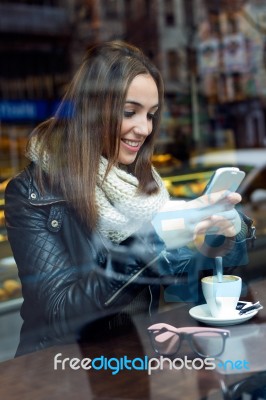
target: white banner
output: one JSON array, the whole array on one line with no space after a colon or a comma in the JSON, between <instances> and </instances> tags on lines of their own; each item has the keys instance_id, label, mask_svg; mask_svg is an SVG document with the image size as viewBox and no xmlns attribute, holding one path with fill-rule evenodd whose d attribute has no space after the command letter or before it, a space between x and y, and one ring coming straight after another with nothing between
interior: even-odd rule
<instances>
[{"instance_id":1,"label":"white banner","mask_svg":"<svg viewBox=\"0 0 266 400\"><path fill-rule=\"evenodd\" d=\"M199 44L198 51L198 57L199 71L201 75L218 72L219 68L219 43L218 39L210 39L204 41Z\"/></svg>"},{"instance_id":2,"label":"white banner","mask_svg":"<svg viewBox=\"0 0 266 400\"><path fill-rule=\"evenodd\" d=\"M222 40L223 46L223 60L225 72L229 73L238 72L242 73L247 72L248 68L248 58L245 40L243 34L239 33L238 34L228 35Z\"/></svg>"}]
</instances>

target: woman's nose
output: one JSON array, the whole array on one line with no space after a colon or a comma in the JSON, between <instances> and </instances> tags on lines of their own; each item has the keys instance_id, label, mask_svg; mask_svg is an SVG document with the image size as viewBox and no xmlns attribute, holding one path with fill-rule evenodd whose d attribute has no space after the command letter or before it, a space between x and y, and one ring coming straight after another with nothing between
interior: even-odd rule
<instances>
[{"instance_id":1,"label":"woman's nose","mask_svg":"<svg viewBox=\"0 0 266 400\"><path fill-rule=\"evenodd\" d=\"M147 120L147 118L143 118L137 122L134 128L134 133L139 134L137 135L148 136L151 132L151 126L150 121Z\"/></svg>"}]
</instances>

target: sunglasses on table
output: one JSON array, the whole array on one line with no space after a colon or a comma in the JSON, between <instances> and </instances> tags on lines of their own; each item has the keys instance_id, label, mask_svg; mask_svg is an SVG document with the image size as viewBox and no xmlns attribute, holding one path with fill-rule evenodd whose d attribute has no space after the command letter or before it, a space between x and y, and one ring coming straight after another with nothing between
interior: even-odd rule
<instances>
[{"instance_id":1,"label":"sunglasses on table","mask_svg":"<svg viewBox=\"0 0 266 400\"><path fill-rule=\"evenodd\" d=\"M187 327L177 328L165 323L157 323L149 327L148 330L152 345L157 354L171 356L178 352L184 339L188 341L191 349L200 356L205 357L217 357L223 353L226 339L230 336L230 331L222 329L205 327Z\"/></svg>"}]
</instances>

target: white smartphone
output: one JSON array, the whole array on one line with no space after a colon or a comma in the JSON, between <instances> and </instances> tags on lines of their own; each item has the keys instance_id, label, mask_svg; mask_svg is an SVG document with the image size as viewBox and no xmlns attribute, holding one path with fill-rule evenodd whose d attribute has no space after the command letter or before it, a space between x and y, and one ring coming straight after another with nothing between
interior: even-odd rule
<instances>
[{"instance_id":1,"label":"white smartphone","mask_svg":"<svg viewBox=\"0 0 266 400\"><path fill-rule=\"evenodd\" d=\"M231 192L236 192L240 184L243 180L245 176L245 172L240 170L236 167L223 167L225 168L220 168L215 171L205 189L203 194L209 194L223 190L227 190Z\"/></svg>"}]
</instances>

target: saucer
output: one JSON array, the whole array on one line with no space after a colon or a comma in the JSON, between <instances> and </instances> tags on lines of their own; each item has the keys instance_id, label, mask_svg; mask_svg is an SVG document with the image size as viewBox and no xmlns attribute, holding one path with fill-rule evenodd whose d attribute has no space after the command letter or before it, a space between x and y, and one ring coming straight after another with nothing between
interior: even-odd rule
<instances>
[{"instance_id":1,"label":"saucer","mask_svg":"<svg viewBox=\"0 0 266 400\"><path fill-rule=\"evenodd\" d=\"M212 316L211 315L209 310L207 304L204 304L193 307L189 311L190 316L197 320L206 324L217 326L221 326L232 325L240 324L252 318L257 314L259 310L255 310L246 314L244 314L240 315L238 310L235 310L234 314L229 317L226 318L222 317L217 318Z\"/></svg>"}]
</instances>

